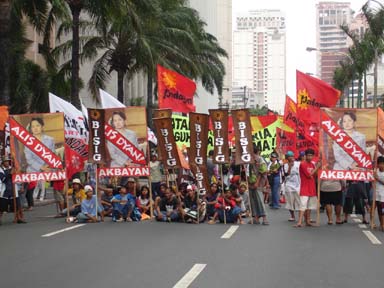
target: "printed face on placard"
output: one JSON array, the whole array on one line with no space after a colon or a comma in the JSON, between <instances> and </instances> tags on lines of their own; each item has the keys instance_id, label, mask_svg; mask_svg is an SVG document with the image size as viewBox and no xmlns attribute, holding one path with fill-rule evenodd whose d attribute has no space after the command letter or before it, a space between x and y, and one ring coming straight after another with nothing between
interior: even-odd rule
<instances>
[{"instance_id":1,"label":"printed face on placard","mask_svg":"<svg viewBox=\"0 0 384 288\"><path fill-rule=\"evenodd\" d=\"M140 164L146 164L147 144L147 133L146 112L145 107L127 107L125 108L114 108L105 110L105 122L109 127L105 132L106 136L107 156L108 167L127 167L137 165L140 161Z\"/></svg>"},{"instance_id":2,"label":"printed face on placard","mask_svg":"<svg viewBox=\"0 0 384 288\"><path fill-rule=\"evenodd\" d=\"M323 154L323 163L327 163L324 170L358 170L364 167L368 167L368 162L373 161L376 148L377 126L377 109L328 109L323 109L324 117L322 117L322 132L320 136L320 147ZM331 121L326 121L328 116Z\"/></svg>"},{"instance_id":3,"label":"printed face on placard","mask_svg":"<svg viewBox=\"0 0 384 288\"><path fill-rule=\"evenodd\" d=\"M12 153L15 160L15 166L18 173L48 172L57 169L62 169L62 162L64 158L64 146L65 142L64 133L64 118L62 113L48 113L46 114L34 114L16 115L12 116L15 126L11 127L11 143Z\"/></svg>"}]
</instances>

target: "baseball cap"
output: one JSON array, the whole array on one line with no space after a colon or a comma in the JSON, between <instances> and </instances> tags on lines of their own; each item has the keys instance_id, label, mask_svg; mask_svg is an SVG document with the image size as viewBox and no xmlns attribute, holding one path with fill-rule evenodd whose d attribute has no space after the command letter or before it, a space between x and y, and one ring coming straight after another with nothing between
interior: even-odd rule
<instances>
[{"instance_id":1,"label":"baseball cap","mask_svg":"<svg viewBox=\"0 0 384 288\"><path fill-rule=\"evenodd\" d=\"M128 182L135 182L135 179L133 177L129 177L127 181Z\"/></svg>"},{"instance_id":2,"label":"baseball cap","mask_svg":"<svg viewBox=\"0 0 384 288\"><path fill-rule=\"evenodd\" d=\"M193 190L193 189L192 185L188 185L186 188L186 190Z\"/></svg>"},{"instance_id":3,"label":"baseball cap","mask_svg":"<svg viewBox=\"0 0 384 288\"><path fill-rule=\"evenodd\" d=\"M287 151L286 153L286 157L294 157L294 153L291 151Z\"/></svg>"},{"instance_id":4,"label":"baseball cap","mask_svg":"<svg viewBox=\"0 0 384 288\"><path fill-rule=\"evenodd\" d=\"M82 186L81 180L79 178L75 178L72 180L72 184L78 184Z\"/></svg>"},{"instance_id":5,"label":"baseball cap","mask_svg":"<svg viewBox=\"0 0 384 288\"><path fill-rule=\"evenodd\" d=\"M278 154L276 152L272 152L270 156L270 157L277 158L278 158Z\"/></svg>"},{"instance_id":6,"label":"baseball cap","mask_svg":"<svg viewBox=\"0 0 384 288\"><path fill-rule=\"evenodd\" d=\"M87 192L93 192L93 190L92 186L88 185L85 185L84 189L86 193Z\"/></svg>"}]
</instances>

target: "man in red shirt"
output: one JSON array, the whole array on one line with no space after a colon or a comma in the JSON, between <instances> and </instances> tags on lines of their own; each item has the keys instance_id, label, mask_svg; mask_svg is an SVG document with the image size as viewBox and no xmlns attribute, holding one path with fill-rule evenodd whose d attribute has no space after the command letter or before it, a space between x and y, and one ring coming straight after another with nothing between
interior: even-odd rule
<instances>
[{"instance_id":1,"label":"man in red shirt","mask_svg":"<svg viewBox=\"0 0 384 288\"><path fill-rule=\"evenodd\" d=\"M305 216L305 220L306 226L313 226L310 222L310 211L317 209L317 197L315 176L317 172L321 165L319 161L316 166L312 160L314 156L314 149L307 149L305 152L305 160L300 163L299 171L301 184L300 185L300 207L299 218L297 223L294 227L302 227L303 216Z\"/></svg>"}]
</instances>

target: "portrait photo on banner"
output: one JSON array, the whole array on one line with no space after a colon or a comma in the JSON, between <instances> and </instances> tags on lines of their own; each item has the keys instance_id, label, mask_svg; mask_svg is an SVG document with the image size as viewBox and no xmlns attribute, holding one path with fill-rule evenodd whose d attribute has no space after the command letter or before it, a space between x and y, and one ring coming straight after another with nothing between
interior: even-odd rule
<instances>
[{"instance_id":1,"label":"portrait photo on banner","mask_svg":"<svg viewBox=\"0 0 384 288\"><path fill-rule=\"evenodd\" d=\"M356 151L359 150L368 157L366 158L374 161L376 147L377 131L377 109L362 109L322 108L322 127L320 135L320 150L322 151L323 163L327 163L322 169L329 170L354 170L362 168L350 154L354 154L361 158L361 153ZM349 143L348 139L352 139L361 149L352 147L353 145ZM333 127L327 119L329 119L338 126ZM325 121L327 124L324 126Z\"/></svg>"},{"instance_id":2,"label":"portrait photo on banner","mask_svg":"<svg viewBox=\"0 0 384 288\"><path fill-rule=\"evenodd\" d=\"M25 141L32 143L30 138L38 140L33 142L33 147L28 148L15 136L11 134L11 141L12 155L15 162L16 172L21 173L46 172L52 171L54 165L50 165L42 159L46 154L44 150L47 148L59 157L55 160L60 159L62 163L64 159L65 142L64 129L64 118L63 113L45 113L43 114L35 114L13 115L12 118L22 127L19 134ZM24 128L28 134L24 136L21 130ZM32 151L34 146L37 151ZM47 156L46 159L54 160ZM45 146L46 148L42 148L41 146ZM40 156L36 154L40 152Z\"/></svg>"},{"instance_id":3,"label":"portrait photo on banner","mask_svg":"<svg viewBox=\"0 0 384 288\"><path fill-rule=\"evenodd\" d=\"M113 143L106 138L107 156L107 167L121 167L134 166L134 160L128 155L132 152L135 156L139 154L146 158L148 146L147 135L147 130L146 111L145 107L126 107L124 108L115 108L105 109L105 123L107 124L132 144L135 148L131 149L126 145L115 145L123 143L121 141ZM126 150L123 151L125 146Z\"/></svg>"}]
</instances>

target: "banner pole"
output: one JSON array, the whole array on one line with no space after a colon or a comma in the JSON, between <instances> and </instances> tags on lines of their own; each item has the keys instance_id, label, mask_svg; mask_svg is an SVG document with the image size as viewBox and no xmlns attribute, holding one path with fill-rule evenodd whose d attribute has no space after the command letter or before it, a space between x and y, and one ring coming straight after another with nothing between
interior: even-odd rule
<instances>
[{"instance_id":1,"label":"banner pole","mask_svg":"<svg viewBox=\"0 0 384 288\"><path fill-rule=\"evenodd\" d=\"M376 204L376 179L374 180L372 184L373 192L372 199L372 203L370 217L370 228L373 229L374 229L375 214ZM376 161L373 164L375 168L374 169L374 175L375 175L378 168L377 165L378 152L378 148L375 149L374 161ZM379 132L379 113L378 109L380 109L381 108L377 108L377 114L376 133L376 140L378 140ZM368 196L369 194L369 190L367 194Z\"/></svg>"},{"instance_id":2,"label":"banner pole","mask_svg":"<svg viewBox=\"0 0 384 288\"><path fill-rule=\"evenodd\" d=\"M68 220L70 216L70 214L69 207L70 209L69 200L68 188L69 189L68 179L66 176L64 188L66 191L66 204L67 208L66 206L67 210L67 220Z\"/></svg>"},{"instance_id":3,"label":"banner pole","mask_svg":"<svg viewBox=\"0 0 384 288\"><path fill-rule=\"evenodd\" d=\"M15 183L13 189L13 203L14 209L13 209L14 214L14 218L13 222L16 223L17 223L18 218L17 215L18 211L17 210L16 199L16 195L17 183ZM21 206L20 209L22 209Z\"/></svg>"},{"instance_id":4,"label":"banner pole","mask_svg":"<svg viewBox=\"0 0 384 288\"><path fill-rule=\"evenodd\" d=\"M99 219L98 216L98 209L99 205L98 207L99 201L98 196L99 182L99 178L98 163L97 165L96 163L94 168L96 169L95 173L96 177L95 190L96 202L95 200L96 212L96 217L97 221Z\"/></svg>"},{"instance_id":5,"label":"banner pole","mask_svg":"<svg viewBox=\"0 0 384 288\"><path fill-rule=\"evenodd\" d=\"M224 164L219 164L220 168L221 180L221 184L222 188L221 191L221 195L223 199L223 200L224 201L224 185L223 172L222 165ZM225 208L224 210L224 214L223 212L224 218L224 224L228 224L226 222L226 217ZM223 204L225 203L223 202Z\"/></svg>"},{"instance_id":6,"label":"banner pole","mask_svg":"<svg viewBox=\"0 0 384 288\"><path fill-rule=\"evenodd\" d=\"M152 184L151 174L148 178L149 188L148 186L149 190L150 206L150 215L152 221L154 213L154 209L153 205L154 203L153 199Z\"/></svg>"},{"instance_id":7,"label":"banner pole","mask_svg":"<svg viewBox=\"0 0 384 288\"><path fill-rule=\"evenodd\" d=\"M319 226L320 224L320 180L321 179L317 178L317 210L316 225Z\"/></svg>"},{"instance_id":8,"label":"banner pole","mask_svg":"<svg viewBox=\"0 0 384 288\"><path fill-rule=\"evenodd\" d=\"M245 172L246 180L246 189L248 193L249 197L249 206L251 217L251 224L255 223L254 222L254 220L251 202L252 200L251 194L249 190L249 188L248 177L247 172L245 168L246 168L246 165L243 165L243 168ZM257 194L257 191L256 192Z\"/></svg>"}]
</instances>

